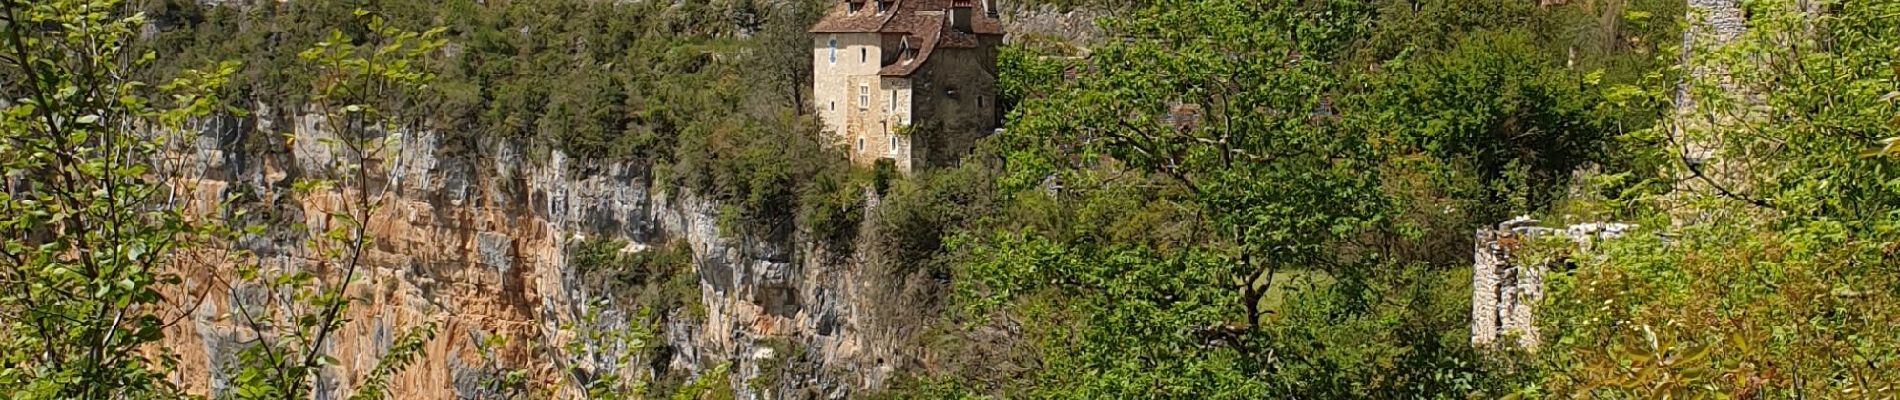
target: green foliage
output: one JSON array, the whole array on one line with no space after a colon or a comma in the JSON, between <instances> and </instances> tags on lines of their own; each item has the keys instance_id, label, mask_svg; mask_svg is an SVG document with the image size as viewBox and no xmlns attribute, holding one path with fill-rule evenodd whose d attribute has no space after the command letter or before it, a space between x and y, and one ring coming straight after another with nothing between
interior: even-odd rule
<instances>
[{"instance_id":1,"label":"green foliage","mask_svg":"<svg viewBox=\"0 0 1900 400\"><path fill-rule=\"evenodd\" d=\"M703 306L699 304L699 278L693 268L693 255L685 240L677 240L640 251L628 251L626 242L615 240L590 238L569 245L570 266L590 280L603 279L612 282L601 287L631 303L634 309L649 312L656 317L668 314L675 310L684 309L703 315Z\"/></svg>"},{"instance_id":2,"label":"green foliage","mask_svg":"<svg viewBox=\"0 0 1900 400\"><path fill-rule=\"evenodd\" d=\"M1644 168L1616 139L1625 131L1640 131L1660 117L1661 103L1609 96L1605 91L1658 81L1657 47L1645 40L1669 40L1674 25L1598 18L1634 10L1668 12L1680 4L1608 4L1572 6L1462 2L1170 2L1146 7L1102 24L1117 40L1090 49L1086 59L1065 59L1055 46L1020 46L1003 52L1000 85L1016 101L1006 135L991 140L959 173L985 176L996 191L976 201L944 201L978 210L947 225L940 262L948 265L959 291L953 316L984 329L1020 329L1030 367L986 373L982 366L945 368L964 378L916 377L917 389L952 395L980 393L1042 398L1485 397L1535 382L1539 375L1517 359L1485 356L1468 344L1470 226L1506 215L1548 211L1570 196L1574 170ZM1601 46L1604 36L1624 42Z\"/></svg>"},{"instance_id":3,"label":"green foliage","mask_svg":"<svg viewBox=\"0 0 1900 400\"><path fill-rule=\"evenodd\" d=\"M569 338L559 349L563 370L560 378L572 387L579 388L588 398L605 399L625 399L642 398L650 393L650 375L640 372L642 357L651 357L659 335L651 326L641 323L653 312L649 310L637 311L643 318L628 318L626 322L631 326L612 326L610 320L604 316L604 312L611 309L609 300L601 299L587 303L574 320L563 323L560 329Z\"/></svg>"},{"instance_id":4,"label":"green foliage","mask_svg":"<svg viewBox=\"0 0 1900 400\"><path fill-rule=\"evenodd\" d=\"M0 308L0 390L17 399L165 398L180 395L167 376L178 363L175 354L153 347L172 318L161 311L176 300L165 298L165 288L180 284L179 272L196 261L179 253L220 229L188 215L167 197L179 189L166 177L182 165L160 162L165 152L192 143L190 135L146 132L141 128L178 128L183 121L219 110L215 93L234 70L230 63L188 74L155 88L127 77L131 70L152 61L154 54L126 51L146 18L126 13L115 1L0 1L0 78L0 163L5 189L0 198ZM168 102L147 100L160 95L169 96Z\"/></svg>"},{"instance_id":5,"label":"green foliage","mask_svg":"<svg viewBox=\"0 0 1900 400\"><path fill-rule=\"evenodd\" d=\"M1478 220L1499 220L1549 206L1562 192L1573 170L1606 159L1607 141L1616 134L1614 125L1598 111L1601 88L1584 82L1578 71L1562 68L1523 33L1510 31L1469 36L1443 52L1417 59L1388 62L1386 72L1374 77L1378 92L1354 108L1375 112L1381 126L1399 129L1393 137L1408 149L1416 149L1447 164L1436 168L1444 174L1474 173L1478 182L1499 182L1502 187L1463 187L1447 185L1451 190L1470 190L1474 193L1452 193L1457 197L1471 200L1460 207L1472 210Z\"/></svg>"},{"instance_id":6,"label":"green foliage","mask_svg":"<svg viewBox=\"0 0 1900 400\"><path fill-rule=\"evenodd\" d=\"M166 29L145 45L169 54L154 70L167 71L200 59L244 59L247 67L234 77L233 104L265 104L279 110L298 110L316 100L313 70L300 67L296 52L329 38L331 21L347 20L353 6L375 11L392 26L415 30L444 25L440 38L454 44L417 63L436 73L427 89L416 94L414 108L429 117L414 124L446 139L442 146L450 151L483 154L491 146L527 146L538 154L552 148L583 161L626 161L651 168L663 187L682 187L732 207L727 228L775 233L789 231L800 218L821 237L844 237L858 225L847 195L858 193L841 151L822 141L816 120L809 116L809 27L824 9L817 1L796 1L765 8L750 0L687 1L682 3L561 0L406 2L373 0L356 2L306 2L251 4L243 7L164 3L151 6ZM353 36L365 28L351 27L342 33ZM261 151L280 151L265 143Z\"/></svg>"},{"instance_id":7,"label":"green foliage","mask_svg":"<svg viewBox=\"0 0 1900 400\"><path fill-rule=\"evenodd\" d=\"M807 104L809 25L825 4L809 0L769 7L752 1L623 2L450 0L445 3L281 2L234 8L165 0L146 7L157 28L137 46L166 56L147 66L121 52L142 18L66 1L5 3L9 21L38 21L6 25L3 215L1 387L26 398L166 397L171 357L138 351L157 339L159 293L177 249L199 239L243 235L150 202L166 176L142 161L178 140L145 140L132 125L174 126L232 105L315 106L339 137L317 143L340 156L293 190L359 192L312 232L311 249L335 269L353 271L379 192L378 170L406 130L433 129L471 153L500 142L652 168L655 181L715 201L728 234L779 239L792 232L827 241L836 255L872 248L873 287L914 294L898 281L923 274L957 288L941 324L920 310L866 311L877 318L919 324L938 368L899 378L891 397L1185 398L1725 397L1892 396L1900 365L1895 307L1900 191L1892 172L1900 130L1899 5L1891 1L1749 2L1749 31L1726 46L1678 23L1685 4L1670 0L1569 2L1257 1L1030 2L1026 6L1127 7L1100 26L1114 39L1085 51L1049 38L1022 38L999 54L999 104L1011 112L1006 134L984 140L960 167L897 177L888 166L856 171L820 136ZM690 252L678 243L626 254L624 242L591 240L572 243L570 265L619 289L641 314L612 327L606 302L588 304L570 325L562 376L591 396L732 397L726 365L687 383L642 372L662 352L651 323L699 299ZM1575 263L1552 272L1540 317L1547 346L1535 353L1487 352L1467 344L1469 230L1515 214L1566 214L1634 220L1649 230L1574 257L1568 245L1524 259ZM317 350L349 304L343 280L302 270L252 267L240 277L284 296L290 305L238 312L265 337L241 355L236 397L300 397L328 357ZM406 333L356 394L373 399L436 331L428 324ZM779 355L760 387L801 356L784 344L768 343ZM154 91L121 76L183 76ZM231 58L208 73L188 70ZM867 186L881 202L866 210Z\"/></svg>"},{"instance_id":8,"label":"green foliage","mask_svg":"<svg viewBox=\"0 0 1900 400\"><path fill-rule=\"evenodd\" d=\"M388 387L393 376L412 365L425 351L427 343L435 337L437 328L434 324L428 324L403 333L383 356L382 360L366 375L364 381L356 392L350 395L349 400L362 400L389 398Z\"/></svg>"},{"instance_id":9,"label":"green foliage","mask_svg":"<svg viewBox=\"0 0 1900 400\"><path fill-rule=\"evenodd\" d=\"M676 400L731 400L736 398L736 394L728 382L730 374L730 364L720 364L713 367L693 382L672 395L670 398Z\"/></svg>"},{"instance_id":10,"label":"green foliage","mask_svg":"<svg viewBox=\"0 0 1900 400\"><path fill-rule=\"evenodd\" d=\"M167 376L176 360L168 351L150 347L164 337L160 309L171 304L160 294L182 283L178 271L216 271L220 263L250 261L243 252L220 253L221 245L262 231L201 217L222 213L222 205L184 204L195 197L188 156L197 150L187 124L215 113L228 113L216 93L241 70L236 63L223 62L209 72L188 71L154 91L129 78L156 56L125 51L144 22L144 14L129 14L115 2L55 2L29 5L6 1L4 45L15 52L8 57L8 95L19 95L19 104L6 103L1 153L9 157L5 208L4 282L13 286L0 307L8 316L5 370L0 370L0 384L19 398L149 398L179 396ZM231 395L241 398L301 398L314 389L317 371L337 361L321 351L329 335L347 323L341 316L351 300L343 294L369 241L361 223L373 212L369 181L378 172L364 161L387 154L389 135L409 99L401 89L419 87L430 78L410 61L442 46L435 33L391 29L378 17L358 12L365 22L364 43L337 33L301 55L320 74L312 95L339 137L325 143L336 156L323 177L295 184L302 192L348 186L363 198L329 217L335 223L312 235L310 248L343 275L327 279L307 270L238 266L237 276L220 278L266 288L278 305L250 311L237 301L244 323L261 337L241 353ZM414 361L436 331L431 323L405 333L355 389L351 398L384 398L391 378ZM243 220L242 210L223 215Z\"/></svg>"},{"instance_id":11,"label":"green foliage","mask_svg":"<svg viewBox=\"0 0 1900 400\"><path fill-rule=\"evenodd\" d=\"M773 350L771 358L759 362L757 376L745 384L757 392L762 392L774 390L781 387L783 377L790 373L795 363L806 357L806 349L800 344L789 339L781 338L768 338L757 343L759 347Z\"/></svg>"},{"instance_id":12,"label":"green foliage","mask_svg":"<svg viewBox=\"0 0 1900 400\"><path fill-rule=\"evenodd\" d=\"M1055 144L1088 143L1071 151L1085 161L1107 155L1118 162L1104 167L1170 178L1187 191L1169 200L1186 202L1201 213L1210 231L1206 246L1225 255L1230 270L1222 273L1239 291L1247 325L1257 325L1260 315L1255 305L1264 291L1252 283L1280 268L1315 267L1334 264L1332 240L1347 238L1378 218L1381 201L1364 163L1369 147L1352 135L1338 134L1336 125L1316 113L1335 81L1327 78L1325 62L1299 56L1341 43L1340 37L1351 34L1353 8L1344 4L1280 5L1237 3L1176 2L1153 7L1133 17L1104 24L1118 34L1155 39L1108 44L1094 50L1090 68L1077 76L1076 84L1046 99L1029 100L1011 126L1044 143L1027 144L1024 150L1069 158ZM1338 18L1307 18L1316 13ZM1042 175L1059 171L1022 171ZM1096 169L1086 164L1068 167Z\"/></svg>"},{"instance_id":13,"label":"green foliage","mask_svg":"<svg viewBox=\"0 0 1900 400\"><path fill-rule=\"evenodd\" d=\"M1065 72L1070 65L1067 61L1076 56L1071 46L1049 39L1039 40L1019 40L1011 45L999 49L997 62L999 73L997 79L998 107L1003 110L1012 110L1024 100L1053 92L1053 86L1063 81Z\"/></svg>"},{"instance_id":14,"label":"green foliage","mask_svg":"<svg viewBox=\"0 0 1900 400\"><path fill-rule=\"evenodd\" d=\"M318 258L312 265L265 265L239 249L227 257L238 263L232 291L247 285L265 290L273 304L234 303L233 317L260 337L239 353L231 395L243 399L275 399L308 397L317 389L318 374L340 362L326 351L329 339L348 324L347 311L354 299L347 292L364 268L364 255L374 244L367 224L386 200L391 165L399 165L404 139L397 133L415 126L417 95L434 77L419 62L443 46L440 28L420 33L391 26L383 16L359 9L352 13L359 36L352 36L339 29L297 55L316 78L308 97L334 137L287 137L287 141L312 140L329 154L323 169L291 184L296 196L339 194L338 207L328 210L325 226L309 227L304 247ZM352 386L351 399L386 398L390 379L417 359L438 330L432 320L406 330L359 385ZM255 229L220 238L232 243L262 231Z\"/></svg>"},{"instance_id":15,"label":"green foliage","mask_svg":"<svg viewBox=\"0 0 1900 400\"><path fill-rule=\"evenodd\" d=\"M1893 304L1900 280L1893 269L1897 246L1893 159L1881 151L1881 138L1893 137L1897 127L1895 43L1900 41L1900 25L1891 17L1900 7L1892 2L1825 2L1812 7L1789 1L1750 2L1749 31L1727 43L1717 43L1705 31L1692 36L1683 91L1635 92L1631 97L1673 99L1685 110L1667 126L1632 135L1667 145L1651 150L1673 161L1651 179L1672 181L1675 190L1664 196L1602 200L1628 203L1663 240L1646 235L1600 245L1590 257L1572 257L1578 268L1551 277L1550 303L1539 323L1551 336L1540 360L1550 365L1539 394L1604 398L1671 397L1725 398L1890 397L1900 379L1893 372L1900 361Z\"/></svg>"},{"instance_id":16,"label":"green foliage","mask_svg":"<svg viewBox=\"0 0 1900 400\"><path fill-rule=\"evenodd\" d=\"M1838 222L1817 221L1778 228L1740 219L1725 219L1681 228L1679 242L1667 245L1651 240L1625 240L1600 250L1601 260L1586 259L1577 270L1554 281L1545 332L1556 332L1550 357L1563 374L1554 374L1545 387L1560 393L1596 392L1617 397L1661 395L1753 394L1775 398L1797 397L1802 393L1888 393L1900 379L1891 367L1900 361L1893 324L1900 323L1900 315L1890 312L1900 280L1881 264L1891 260L1891 236L1857 232Z\"/></svg>"},{"instance_id":17,"label":"green foliage","mask_svg":"<svg viewBox=\"0 0 1900 400\"><path fill-rule=\"evenodd\" d=\"M1680 130L1666 148L1670 155L1692 158L1696 146L1709 147L1707 159L1685 167L1705 192L1761 205L1793 217L1840 219L1861 225L1887 218L1900 201L1900 190L1886 171L1893 167L1893 157L1873 157L1896 133L1895 115L1900 113L1893 66L1900 57L1893 49L1896 26L1889 18L1896 6L1888 2L1830 4L1837 12L1811 17L1796 5L1774 2L1753 5L1750 31L1726 46L1706 46L1692 53L1691 67L1722 72L1729 77L1726 81L1708 77L1690 81L1685 94L1694 101L1694 110L1677 124ZM1768 61L1757 60L1765 55L1776 56Z\"/></svg>"}]
</instances>

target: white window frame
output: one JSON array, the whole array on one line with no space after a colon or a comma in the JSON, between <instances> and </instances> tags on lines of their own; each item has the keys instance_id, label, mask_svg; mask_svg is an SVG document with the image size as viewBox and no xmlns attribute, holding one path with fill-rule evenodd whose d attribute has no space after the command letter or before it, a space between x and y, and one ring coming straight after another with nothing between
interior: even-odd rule
<instances>
[{"instance_id":1,"label":"white window frame","mask_svg":"<svg viewBox=\"0 0 1900 400\"><path fill-rule=\"evenodd\" d=\"M870 99L868 89L868 84L860 84L859 101L859 106L860 110L868 110L868 104Z\"/></svg>"},{"instance_id":2,"label":"white window frame","mask_svg":"<svg viewBox=\"0 0 1900 400\"><path fill-rule=\"evenodd\" d=\"M893 89L889 91L890 96L889 99L889 103L887 107L887 113L895 113L897 110L897 103L898 95L897 90Z\"/></svg>"},{"instance_id":3,"label":"white window frame","mask_svg":"<svg viewBox=\"0 0 1900 400\"><path fill-rule=\"evenodd\" d=\"M897 135L893 134L888 135L889 139L889 147L888 151L892 154L897 154L899 151Z\"/></svg>"}]
</instances>

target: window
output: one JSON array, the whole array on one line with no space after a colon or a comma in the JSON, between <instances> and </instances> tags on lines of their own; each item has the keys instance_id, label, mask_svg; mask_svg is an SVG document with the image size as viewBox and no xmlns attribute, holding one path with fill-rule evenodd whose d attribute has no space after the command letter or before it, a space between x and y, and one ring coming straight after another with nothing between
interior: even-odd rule
<instances>
[{"instance_id":1,"label":"window","mask_svg":"<svg viewBox=\"0 0 1900 400\"><path fill-rule=\"evenodd\" d=\"M868 85L861 85L860 88L859 101L858 105L861 110L868 109L869 98L868 89Z\"/></svg>"},{"instance_id":2,"label":"window","mask_svg":"<svg viewBox=\"0 0 1900 400\"><path fill-rule=\"evenodd\" d=\"M978 108L984 107L985 101L985 97L980 95L976 97L977 103Z\"/></svg>"},{"instance_id":3,"label":"window","mask_svg":"<svg viewBox=\"0 0 1900 400\"><path fill-rule=\"evenodd\" d=\"M868 62L868 49L860 48L861 63L865 63Z\"/></svg>"},{"instance_id":4,"label":"window","mask_svg":"<svg viewBox=\"0 0 1900 400\"><path fill-rule=\"evenodd\" d=\"M835 101L830 101L829 104L830 111L834 111L836 110L836 106Z\"/></svg>"},{"instance_id":5,"label":"window","mask_svg":"<svg viewBox=\"0 0 1900 400\"><path fill-rule=\"evenodd\" d=\"M897 139L895 135L889 135L889 151L893 153L898 152L898 148Z\"/></svg>"},{"instance_id":6,"label":"window","mask_svg":"<svg viewBox=\"0 0 1900 400\"><path fill-rule=\"evenodd\" d=\"M914 49L909 45L910 40L909 36L905 36L900 43L898 50L904 63L908 64L914 58L915 54Z\"/></svg>"},{"instance_id":7,"label":"window","mask_svg":"<svg viewBox=\"0 0 1900 400\"><path fill-rule=\"evenodd\" d=\"M890 3L889 1L879 0L877 4L877 13L881 15L885 13L888 10Z\"/></svg>"},{"instance_id":8,"label":"window","mask_svg":"<svg viewBox=\"0 0 1900 400\"><path fill-rule=\"evenodd\" d=\"M837 38L833 36L829 38L829 62L835 65L837 57Z\"/></svg>"},{"instance_id":9,"label":"window","mask_svg":"<svg viewBox=\"0 0 1900 400\"><path fill-rule=\"evenodd\" d=\"M848 1L848 10L849 14L856 14L862 7L862 1Z\"/></svg>"},{"instance_id":10,"label":"window","mask_svg":"<svg viewBox=\"0 0 1900 400\"><path fill-rule=\"evenodd\" d=\"M865 146L864 139L862 138L858 138L857 141L857 151L861 153L863 152Z\"/></svg>"},{"instance_id":11,"label":"window","mask_svg":"<svg viewBox=\"0 0 1900 400\"><path fill-rule=\"evenodd\" d=\"M897 92L894 90L890 90L889 104L886 111L889 112L897 112Z\"/></svg>"}]
</instances>

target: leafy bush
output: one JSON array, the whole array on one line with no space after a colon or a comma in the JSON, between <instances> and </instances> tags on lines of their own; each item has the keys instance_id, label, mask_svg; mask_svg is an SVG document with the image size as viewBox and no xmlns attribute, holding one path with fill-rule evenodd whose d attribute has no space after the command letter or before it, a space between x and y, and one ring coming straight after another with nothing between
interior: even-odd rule
<instances>
[{"instance_id":1,"label":"leafy bush","mask_svg":"<svg viewBox=\"0 0 1900 400\"><path fill-rule=\"evenodd\" d=\"M703 315L703 306L699 305L700 294L698 276L693 266L693 254L684 240L676 240L639 251L631 251L627 242L612 239L588 238L569 245L569 265L588 279L603 278L612 282L602 286L611 293L630 301L635 310L648 310L656 317L661 317L673 311L682 309Z\"/></svg>"},{"instance_id":2,"label":"leafy bush","mask_svg":"<svg viewBox=\"0 0 1900 400\"><path fill-rule=\"evenodd\" d=\"M840 152L826 144L801 97L809 89L808 40L804 29L817 19L820 3L805 0L764 8L750 1L626 2L575 0L528 0L491 3L469 0L426 3L367 0L214 5L169 1L148 6L161 32L141 46L174 55L160 59L149 71L160 75L207 60L238 59L246 61L231 85L230 104L247 108L261 103L278 110L302 110L316 76L296 64L295 52L323 38L334 20L347 19L353 7L363 7L387 16L391 25L400 27L445 26L449 46L428 66L439 73L421 107L433 132L444 136L450 150L480 152L483 144L526 145L534 155L551 148L588 161L629 161L653 166L667 182L734 207L732 227L783 233L802 216L826 236L838 237L857 225L842 194L857 183ZM265 144L260 152L282 151Z\"/></svg>"}]
</instances>

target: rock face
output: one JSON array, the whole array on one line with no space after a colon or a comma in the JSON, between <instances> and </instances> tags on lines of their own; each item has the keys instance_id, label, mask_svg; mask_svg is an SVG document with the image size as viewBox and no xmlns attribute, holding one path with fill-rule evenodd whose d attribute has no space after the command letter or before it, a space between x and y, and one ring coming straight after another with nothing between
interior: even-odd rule
<instances>
[{"instance_id":1,"label":"rock face","mask_svg":"<svg viewBox=\"0 0 1900 400\"><path fill-rule=\"evenodd\" d=\"M1102 38L1103 32L1095 23L1098 19L1112 14L1111 12L1083 7L1061 7L1051 4L1031 5L1019 4L1013 1L1003 0L999 4L1005 32L1009 33L1008 41L1020 41L1027 37L1037 36L1060 39L1066 42L1086 46L1093 44Z\"/></svg>"},{"instance_id":2,"label":"rock face","mask_svg":"<svg viewBox=\"0 0 1900 400\"><path fill-rule=\"evenodd\" d=\"M650 170L639 163L600 164L573 160L558 153L528 158L520 147L498 143L470 143L446 134L420 133L399 136L390 152L388 184L366 226L373 243L348 293L353 299L345 328L322 345L339 363L322 371L318 399L342 398L406 330L432 322L439 329L420 360L393 380L394 398L504 398L525 390L568 398L580 395L571 383L609 374L640 379L698 375L724 365L730 372L729 384L740 398L843 398L879 387L896 369L915 364L921 355L904 350L915 329L886 316L925 312L929 307L888 289L889 282L906 280L866 267L867 252L834 255L795 232L736 236L719 229L720 205L679 189L655 187ZM320 172L330 152L316 143L331 136L314 117L273 118L268 110L253 118L208 121L195 149L198 204L235 196L268 231L235 244L255 253L258 265L335 273L307 240L335 222L330 213L350 209L355 192L334 189L297 194L291 183ZM625 370L614 370L613 355L626 351L627 344L593 339L588 333L630 330L637 314L569 265L568 245L580 236L625 240L633 252L679 239L691 249L703 312L674 312L658 327L665 360L641 360ZM182 356L176 380L191 392L214 395L228 389L237 354L260 335L242 320L245 312L296 306L270 288L231 279L231 264L211 262L186 271L182 298L203 298L180 311L184 319L168 333L166 347ZM271 120L290 120L296 144L258 144L281 139ZM512 388L502 378L511 371L523 371L530 381Z\"/></svg>"},{"instance_id":3,"label":"rock face","mask_svg":"<svg viewBox=\"0 0 1900 400\"><path fill-rule=\"evenodd\" d=\"M1570 240L1586 253L1599 240L1620 238L1635 227L1618 223L1589 223L1573 225L1563 229L1540 227L1537 221L1522 217L1499 224L1496 228L1478 229L1475 238L1472 314L1472 342L1476 345L1491 345L1501 338L1516 337L1518 346L1528 349L1538 347L1540 336L1534 321L1536 305L1545 298L1544 280L1549 268L1562 260L1544 263L1523 263L1513 256L1513 252L1530 242L1542 237L1558 236Z\"/></svg>"}]
</instances>

